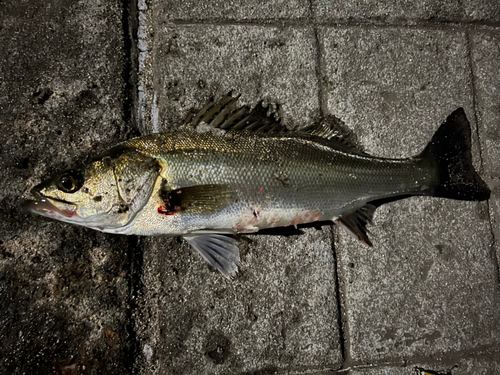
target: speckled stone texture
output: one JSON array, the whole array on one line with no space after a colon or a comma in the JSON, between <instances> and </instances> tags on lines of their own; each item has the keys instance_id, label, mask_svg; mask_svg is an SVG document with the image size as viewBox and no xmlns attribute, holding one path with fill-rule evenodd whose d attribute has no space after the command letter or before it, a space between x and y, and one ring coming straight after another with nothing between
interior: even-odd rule
<instances>
[{"instance_id":1,"label":"speckled stone texture","mask_svg":"<svg viewBox=\"0 0 500 375\"><path fill-rule=\"evenodd\" d=\"M497 0L431 1L358 1L318 0L270 1L157 1L6 1L0 7L0 153L0 373L10 374L377 374L499 374L500 342L499 237L500 23L500 4ZM473 163L492 189L492 198L487 202L476 203L417 197L379 207L370 230L374 248L365 248L341 230L308 228L303 235L255 235L238 237L242 257L241 272L230 282L212 269L185 243L175 238L142 238L108 235L22 213L18 206L40 180L138 134L177 130L188 111L204 104L209 97L226 95L232 88L251 107L261 100L291 129L308 125L329 114L342 119L369 153L389 157L410 157L420 152L449 113L461 105L472 123Z\"/></svg>"},{"instance_id":2,"label":"speckled stone texture","mask_svg":"<svg viewBox=\"0 0 500 375\"><path fill-rule=\"evenodd\" d=\"M125 59L121 4L117 2L97 1L86 2L70 1L8 1L2 3L0 15L0 152L0 300L0 374L110 374L125 373L134 361L128 355L133 347L131 319L130 253L138 239L104 235L97 232L48 220L21 212L19 205L32 187L53 172L63 169L131 135L123 120L125 103L124 63Z\"/></svg>"}]
</instances>

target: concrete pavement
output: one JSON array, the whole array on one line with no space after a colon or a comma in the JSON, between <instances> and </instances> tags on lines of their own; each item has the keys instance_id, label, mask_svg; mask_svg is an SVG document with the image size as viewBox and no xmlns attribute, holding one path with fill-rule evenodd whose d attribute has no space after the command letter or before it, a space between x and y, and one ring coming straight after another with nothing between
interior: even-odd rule
<instances>
[{"instance_id":1,"label":"concrete pavement","mask_svg":"<svg viewBox=\"0 0 500 375\"><path fill-rule=\"evenodd\" d=\"M0 373L114 374L264 374L279 373L302 374L424 374L500 374L499 189L500 6L497 1L470 0L461 2L335 1L140 1L136 3L60 2L3 3L0 36L3 60L0 72L1 181L0 228ZM241 272L230 282L211 269L185 242L169 238L141 238L106 235L24 214L17 207L32 186L46 176L135 135L177 129L190 108L199 107L211 96L224 96L230 88L241 94L241 104L276 103L285 126L300 129L326 115L342 119L370 154L388 157L409 157L421 151L444 118L457 107L464 107L473 128L473 162L494 191L489 202L475 203L415 197L378 208L371 231L374 248L366 248L337 228L308 229L301 236L244 235L240 240Z\"/></svg>"}]
</instances>

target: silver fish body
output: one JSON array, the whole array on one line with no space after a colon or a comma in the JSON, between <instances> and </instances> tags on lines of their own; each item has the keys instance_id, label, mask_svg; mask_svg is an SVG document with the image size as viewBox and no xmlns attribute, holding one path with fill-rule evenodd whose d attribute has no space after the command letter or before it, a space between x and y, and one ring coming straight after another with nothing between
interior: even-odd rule
<instances>
[{"instance_id":1,"label":"silver fish body","mask_svg":"<svg viewBox=\"0 0 500 375\"><path fill-rule=\"evenodd\" d=\"M161 184L166 185L170 191L193 186L214 186L216 195L218 186L227 187L233 194L226 206L216 211L194 209L178 214L158 214L158 210L163 204L161 193L153 194L148 203L131 224L111 232L145 235L180 235L206 230L223 233L250 233L267 228L302 224L317 221L334 220L349 212L353 212L373 200L407 194L426 194L437 181L436 173L429 161L417 158L400 160L384 159L361 155L351 154L328 147L305 135L283 135L257 134L249 132L209 132L204 133L188 132L150 135L133 140L121 146L134 149L155 159L161 164L162 170L153 191L162 192Z\"/></svg>"}]
</instances>

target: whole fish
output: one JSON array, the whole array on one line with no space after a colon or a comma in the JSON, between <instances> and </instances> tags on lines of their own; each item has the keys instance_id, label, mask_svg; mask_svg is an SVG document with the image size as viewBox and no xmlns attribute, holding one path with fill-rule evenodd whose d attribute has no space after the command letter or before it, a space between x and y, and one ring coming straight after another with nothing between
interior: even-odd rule
<instances>
[{"instance_id":1,"label":"whole fish","mask_svg":"<svg viewBox=\"0 0 500 375\"><path fill-rule=\"evenodd\" d=\"M226 276L235 275L239 261L239 250L232 234L257 232L262 229L310 223L320 221L334 221L347 229L366 245L371 245L366 228L378 206L384 203L417 195L481 201L489 198L490 190L472 167L470 147L470 125L462 108L455 110L439 128L428 145L418 156L405 159L390 159L371 156L364 152L337 120L324 121L300 131L289 131L260 104L251 110L247 107L238 107L230 93L217 103L211 100L195 115L189 115L179 132L146 135L120 144L82 166L61 172L31 190L36 199L25 204L27 209L40 215L110 233L151 236L182 236L212 265Z\"/></svg>"}]
</instances>

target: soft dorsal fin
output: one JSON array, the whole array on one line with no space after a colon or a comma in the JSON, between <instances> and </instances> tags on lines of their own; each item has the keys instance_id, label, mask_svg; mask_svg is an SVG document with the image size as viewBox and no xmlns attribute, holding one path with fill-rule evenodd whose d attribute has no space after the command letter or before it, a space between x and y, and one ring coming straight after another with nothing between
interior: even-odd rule
<instances>
[{"instance_id":1,"label":"soft dorsal fin","mask_svg":"<svg viewBox=\"0 0 500 375\"><path fill-rule=\"evenodd\" d=\"M362 148L353 132L345 125L343 121L334 116L328 116L320 121L319 123L312 125L304 129L300 130L301 133L305 133L309 136L317 137L317 141L323 144L341 151L368 156Z\"/></svg>"},{"instance_id":2,"label":"soft dorsal fin","mask_svg":"<svg viewBox=\"0 0 500 375\"><path fill-rule=\"evenodd\" d=\"M280 120L268 114L269 108L263 106L263 101L261 101L252 109L248 106L238 106L236 103L240 95L233 97L231 92L216 103L211 97L207 102L196 114L190 113L185 120L182 129L190 128L194 128L203 123L215 128L226 130L231 130L254 131L264 133L288 132L287 128L281 124Z\"/></svg>"}]
</instances>

